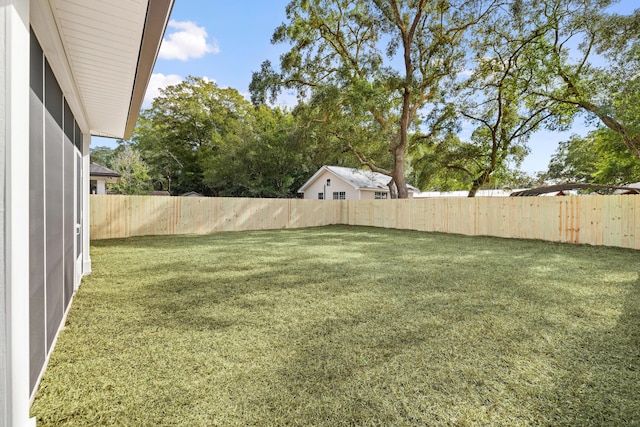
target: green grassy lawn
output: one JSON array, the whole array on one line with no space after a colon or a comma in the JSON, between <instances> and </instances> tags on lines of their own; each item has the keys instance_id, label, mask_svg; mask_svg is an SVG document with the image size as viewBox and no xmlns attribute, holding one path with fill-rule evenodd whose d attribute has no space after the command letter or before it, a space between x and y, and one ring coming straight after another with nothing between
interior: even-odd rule
<instances>
[{"instance_id":1,"label":"green grassy lawn","mask_svg":"<svg viewBox=\"0 0 640 427\"><path fill-rule=\"evenodd\" d=\"M92 242L93 273L83 281L31 409L40 426L336 426L599 425L640 425L640 252L630 250L344 226L311 229L226 233L203 236L148 237Z\"/></svg>"}]
</instances>

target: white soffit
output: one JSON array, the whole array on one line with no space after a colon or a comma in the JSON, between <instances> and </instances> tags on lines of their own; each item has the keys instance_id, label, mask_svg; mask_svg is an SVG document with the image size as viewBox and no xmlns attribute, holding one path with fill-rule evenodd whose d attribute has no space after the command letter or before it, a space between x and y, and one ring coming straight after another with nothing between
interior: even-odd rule
<instances>
[{"instance_id":1,"label":"white soffit","mask_svg":"<svg viewBox=\"0 0 640 427\"><path fill-rule=\"evenodd\" d=\"M82 115L89 132L94 135L122 138L128 137L135 123L168 20L173 0L49 0L49 10L31 14L35 30L64 92L78 98L76 102L69 102L76 116ZM45 31L38 31L35 24L39 21L46 24L47 18L38 15L48 13L52 17ZM60 42L57 46L53 41L43 39L56 36ZM70 72L71 78L60 77Z\"/></svg>"}]
</instances>

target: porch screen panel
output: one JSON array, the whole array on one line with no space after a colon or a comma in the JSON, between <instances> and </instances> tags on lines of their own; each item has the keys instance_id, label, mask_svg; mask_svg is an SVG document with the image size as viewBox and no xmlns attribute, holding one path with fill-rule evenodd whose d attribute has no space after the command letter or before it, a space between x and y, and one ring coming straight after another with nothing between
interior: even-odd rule
<instances>
[{"instance_id":1,"label":"porch screen panel","mask_svg":"<svg viewBox=\"0 0 640 427\"><path fill-rule=\"evenodd\" d=\"M36 37L32 31L31 36L30 80L31 84L30 105L30 190L29 194L30 206L30 260L30 378L31 394L35 391L36 384L61 325L64 313L70 302L75 286L75 267L74 244L76 240L75 217L82 204L76 202L76 188L81 181L75 181L75 167L81 168L82 164L76 162L76 134L81 135L78 125Z\"/></svg>"},{"instance_id":2,"label":"porch screen panel","mask_svg":"<svg viewBox=\"0 0 640 427\"><path fill-rule=\"evenodd\" d=\"M45 144L44 157L45 161L46 251L46 311L47 333L47 352L50 349L60 325L64 312L64 221L63 156L63 101L62 92L51 69L45 59Z\"/></svg>"},{"instance_id":3,"label":"porch screen panel","mask_svg":"<svg viewBox=\"0 0 640 427\"><path fill-rule=\"evenodd\" d=\"M29 200L30 205L29 216L29 230L30 300L29 306L30 330L30 391L34 388L46 358L45 287L44 279L45 273L45 238L44 215L44 171L43 148L44 141L43 124L44 97L43 88L43 53L33 33L31 33L30 64L30 144L29 165L30 169Z\"/></svg>"},{"instance_id":4,"label":"porch screen panel","mask_svg":"<svg viewBox=\"0 0 640 427\"><path fill-rule=\"evenodd\" d=\"M64 215L64 307L65 311L70 301L74 287L74 267L75 259L74 255L75 225L74 218L75 214L74 195L75 180L74 179L75 155L74 136L75 120L65 99L64 106L64 126L63 159L64 171L63 173Z\"/></svg>"}]
</instances>

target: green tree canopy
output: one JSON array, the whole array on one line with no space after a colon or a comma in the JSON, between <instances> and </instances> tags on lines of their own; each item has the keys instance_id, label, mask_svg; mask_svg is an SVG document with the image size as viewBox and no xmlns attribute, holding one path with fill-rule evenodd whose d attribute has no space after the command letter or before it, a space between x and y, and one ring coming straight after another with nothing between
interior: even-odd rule
<instances>
[{"instance_id":1,"label":"green tree canopy","mask_svg":"<svg viewBox=\"0 0 640 427\"><path fill-rule=\"evenodd\" d=\"M114 155L114 151L112 148L105 146L99 146L90 148L90 157L92 162L99 164L106 167L110 167L111 159Z\"/></svg>"},{"instance_id":2,"label":"green tree canopy","mask_svg":"<svg viewBox=\"0 0 640 427\"><path fill-rule=\"evenodd\" d=\"M117 183L110 185L110 188L117 193L133 195L138 194L147 194L151 188L149 183L150 179L147 166L143 160L140 152L129 145L124 145L111 160L111 168L121 175Z\"/></svg>"},{"instance_id":3,"label":"green tree canopy","mask_svg":"<svg viewBox=\"0 0 640 427\"><path fill-rule=\"evenodd\" d=\"M133 144L142 151L144 157L150 166L154 184L174 194L190 191L196 191L210 195L214 194L214 189L205 178L205 171L212 167L214 159L251 137L252 106L234 89L221 89L214 82L200 78L188 77L184 82L163 89L150 108L142 112L132 138Z\"/></svg>"},{"instance_id":4,"label":"green tree canopy","mask_svg":"<svg viewBox=\"0 0 640 427\"><path fill-rule=\"evenodd\" d=\"M278 108L274 109L263 106L251 111L251 135L231 145L223 152L212 158L205 171L204 182L217 194L223 196L264 197L295 197L297 189L315 172L315 165L310 165L306 156L310 148L304 145L302 140L295 137L296 129L295 121L291 113Z\"/></svg>"},{"instance_id":5,"label":"green tree canopy","mask_svg":"<svg viewBox=\"0 0 640 427\"><path fill-rule=\"evenodd\" d=\"M430 125L442 123L442 115L450 111L442 106L448 85L452 84L465 56L465 34L492 8L493 2L451 0L446 2L394 0L292 0L287 7L287 22L275 30L273 43L288 43L293 47L281 57L280 72L275 72L267 61L259 72L254 73L250 89L254 103L264 103L270 96L273 100L281 87L296 88L317 114L313 120L326 124L328 132L343 143L346 149L355 155L361 164L392 177L400 197L407 197L406 176L406 157L410 132L425 127L428 134L435 134L436 128ZM372 157L368 153L379 153L383 146L390 156Z\"/></svg>"},{"instance_id":6,"label":"green tree canopy","mask_svg":"<svg viewBox=\"0 0 640 427\"><path fill-rule=\"evenodd\" d=\"M506 172L508 163L518 166L529 152L527 144L531 134L542 127L555 129L568 127L574 111L556 100L537 93L534 89L547 80L546 69L542 64L546 50L543 35L544 31L537 19L538 9L524 10L519 2L514 1L499 9L476 30L475 39L471 44L474 57L471 63L471 77L460 85L463 89L458 106L461 115L476 127L470 139L477 152L474 157L475 162L467 170L474 175L469 196L473 196L482 185L489 183L494 173Z\"/></svg>"},{"instance_id":7,"label":"green tree canopy","mask_svg":"<svg viewBox=\"0 0 640 427\"><path fill-rule=\"evenodd\" d=\"M560 143L556 152L549 164L545 178L563 182L582 182L617 185L621 185L640 181L640 160L629 154L628 150L619 134L606 127L601 127L589 133L586 137L573 136L568 140Z\"/></svg>"},{"instance_id":8,"label":"green tree canopy","mask_svg":"<svg viewBox=\"0 0 640 427\"><path fill-rule=\"evenodd\" d=\"M165 189L176 195L193 190L212 196L263 197L295 197L297 189L324 164L339 164L340 154L328 147L332 139L321 137L306 125L301 126L290 111L266 106L254 107L236 89L220 89L214 82L189 76L183 83L165 88L150 108L142 113L134 132L133 145L142 151L156 189ZM299 108L297 114L304 115L304 108Z\"/></svg>"},{"instance_id":9,"label":"green tree canopy","mask_svg":"<svg viewBox=\"0 0 640 427\"><path fill-rule=\"evenodd\" d=\"M536 8L540 9L539 16L545 18L544 26L546 30L547 56L545 62L549 79L537 89L540 93L571 106L577 107L619 135L623 143L632 155L640 159L640 105L637 101L640 97L640 10L628 15L610 14L606 8L615 2L608 0L543 0Z\"/></svg>"}]
</instances>

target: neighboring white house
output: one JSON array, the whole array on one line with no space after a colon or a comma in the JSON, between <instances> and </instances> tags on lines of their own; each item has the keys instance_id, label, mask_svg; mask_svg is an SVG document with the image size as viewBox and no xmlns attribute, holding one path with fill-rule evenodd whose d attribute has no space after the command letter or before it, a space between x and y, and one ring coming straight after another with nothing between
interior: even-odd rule
<instances>
[{"instance_id":1,"label":"neighboring white house","mask_svg":"<svg viewBox=\"0 0 640 427\"><path fill-rule=\"evenodd\" d=\"M89 150L91 135L128 139L135 125L173 4L173 0L0 0L0 254L2 261L0 268L0 427L34 427L36 422L29 415L31 401L82 276L92 271L89 250L89 185L90 167Z\"/></svg>"},{"instance_id":2,"label":"neighboring white house","mask_svg":"<svg viewBox=\"0 0 640 427\"><path fill-rule=\"evenodd\" d=\"M297 192L302 193L304 199L346 200L389 199L389 191L388 184L390 181L390 177L383 174L366 170L335 166L327 166L325 165L316 172ZM415 193L420 191L416 188L409 185L409 198L413 198Z\"/></svg>"},{"instance_id":3,"label":"neighboring white house","mask_svg":"<svg viewBox=\"0 0 640 427\"><path fill-rule=\"evenodd\" d=\"M112 184L117 183L121 175L114 171L106 167L96 163L90 163L90 194L104 195L107 194L106 188L106 184Z\"/></svg>"}]
</instances>

